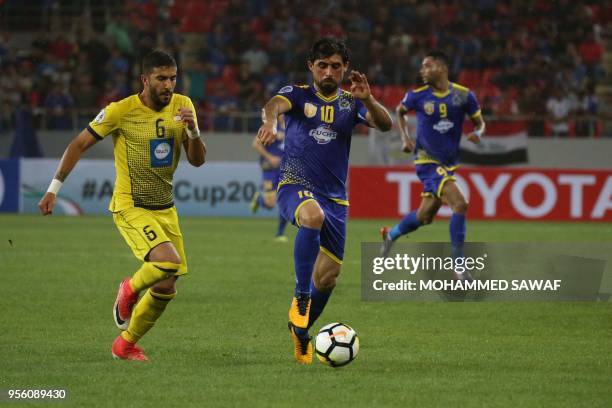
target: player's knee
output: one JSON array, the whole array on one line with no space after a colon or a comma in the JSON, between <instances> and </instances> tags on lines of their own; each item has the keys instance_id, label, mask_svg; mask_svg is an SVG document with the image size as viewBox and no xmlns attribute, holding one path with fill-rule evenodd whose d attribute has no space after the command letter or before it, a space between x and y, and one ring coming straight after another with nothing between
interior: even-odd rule
<instances>
[{"instance_id":1,"label":"player's knee","mask_svg":"<svg viewBox=\"0 0 612 408\"><path fill-rule=\"evenodd\" d=\"M165 242L152 249L148 256L148 260L152 262L164 262L176 264L180 265L182 262L181 258L174 247L170 242Z\"/></svg>"},{"instance_id":2,"label":"player's knee","mask_svg":"<svg viewBox=\"0 0 612 408\"><path fill-rule=\"evenodd\" d=\"M169 251L165 253L164 252L163 256L159 257L159 261L167 263L181 265L182 261L181 257L175 252L177 251Z\"/></svg>"},{"instance_id":3,"label":"player's knee","mask_svg":"<svg viewBox=\"0 0 612 408\"><path fill-rule=\"evenodd\" d=\"M427 225L432 223L435 215L434 213L427 211L417 211L417 218L421 223L423 225Z\"/></svg>"},{"instance_id":4,"label":"player's knee","mask_svg":"<svg viewBox=\"0 0 612 408\"><path fill-rule=\"evenodd\" d=\"M299 221L300 225L310 228L317 229L321 228L325 220L325 215L323 211L319 208L313 209L312 208L307 211L301 211L299 215Z\"/></svg>"},{"instance_id":5,"label":"player's knee","mask_svg":"<svg viewBox=\"0 0 612 408\"><path fill-rule=\"evenodd\" d=\"M456 213L461 214L465 214L467 211L469 206L468 202L464 199L460 200L452 205L451 207L453 212Z\"/></svg>"},{"instance_id":6,"label":"player's knee","mask_svg":"<svg viewBox=\"0 0 612 408\"><path fill-rule=\"evenodd\" d=\"M171 278L163 280L159 282L152 286L151 290L155 293L163 294L167 295L176 294L176 281L178 277L171 277Z\"/></svg>"}]
</instances>

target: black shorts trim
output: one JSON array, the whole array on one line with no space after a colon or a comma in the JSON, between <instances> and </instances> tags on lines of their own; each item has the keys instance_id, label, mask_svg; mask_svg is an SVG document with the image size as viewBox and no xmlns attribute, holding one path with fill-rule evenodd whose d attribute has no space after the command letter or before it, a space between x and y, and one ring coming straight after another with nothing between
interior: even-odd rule
<instances>
[{"instance_id":1,"label":"black shorts trim","mask_svg":"<svg viewBox=\"0 0 612 408\"><path fill-rule=\"evenodd\" d=\"M135 207L141 208L149 210L162 210L171 208L174 206L174 202L171 202L171 203L163 205L148 206L144 205L135 205Z\"/></svg>"}]
</instances>

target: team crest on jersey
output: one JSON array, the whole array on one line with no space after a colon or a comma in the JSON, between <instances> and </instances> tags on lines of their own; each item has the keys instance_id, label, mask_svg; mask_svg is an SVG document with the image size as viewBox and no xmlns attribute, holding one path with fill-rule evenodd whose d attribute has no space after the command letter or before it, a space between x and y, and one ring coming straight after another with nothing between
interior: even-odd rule
<instances>
[{"instance_id":1,"label":"team crest on jersey","mask_svg":"<svg viewBox=\"0 0 612 408\"><path fill-rule=\"evenodd\" d=\"M105 109L102 109L95 118L94 121L97 124L101 123L104 120L105 116Z\"/></svg>"},{"instance_id":2,"label":"team crest on jersey","mask_svg":"<svg viewBox=\"0 0 612 408\"><path fill-rule=\"evenodd\" d=\"M316 115L317 111L317 106L314 105L310 103L305 103L304 108L304 113L307 118L312 118Z\"/></svg>"},{"instance_id":3,"label":"team crest on jersey","mask_svg":"<svg viewBox=\"0 0 612 408\"><path fill-rule=\"evenodd\" d=\"M339 107L340 111L345 110L351 110L351 103L348 99L342 98L341 98L339 102Z\"/></svg>"},{"instance_id":4,"label":"team crest on jersey","mask_svg":"<svg viewBox=\"0 0 612 408\"><path fill-rule=\"evenodd\" d=\"M458 107L462 106L466 97L464 97L461 93L457 92L453 92L452 103L453 106Z\"/></svg>"},{"instance_id":5,"label":"team crest on jersey","mask_svg":"<svg viewBox=\"0 0 612 408\"><path fill-rule=\"evenodd\" d=\"M289 86L285 86L278 91L278 94L282 94L291 92L293 90L293 86L287 85Z\"/></svg>"},{"instance_id":6,"label":"team crest on jersey","mask_svg":"<svg viewBox=\"0 0 612 408\"><path fill-rule=\"evenodd\" d=\"M441 119L437 124L433 126L433 129L443 134L447 132L454 127L453 123L447 119Z\"/></svg>"},{"instance_id":7,"label":"team crest on jersey","mask_svg":"<svg viewBox=\"0 0 612 408\"><path fill-rule=\"evenodd\" d=\"M333 140L337 138L337 133L328 126L326 125L321 125L315 129L310 130L309 135L316 140L318 144L327 144Z\"/></svg>"},{"instance_id":8,"label":"team crest on jersey","mask_svg":"<svg viewBox=\"0 0 612 408\"><path fill-rule=\"evenodd\" d=\"M457 92L453 92L453 103L452 101L453 106L461 106L462 100L461 95Z\"/></svg>"},{"instance_id":9,"label":"team crest on jersey","mask_svg":"<svg viewBox=\"0 0 612 408\"><path fill-rule=\"evenodd\" d=\"M433 102L426 102L424 106L424 110L426 114L431 115L433 114L435 110L435 106Z\"/></svg>"}]
</instances>

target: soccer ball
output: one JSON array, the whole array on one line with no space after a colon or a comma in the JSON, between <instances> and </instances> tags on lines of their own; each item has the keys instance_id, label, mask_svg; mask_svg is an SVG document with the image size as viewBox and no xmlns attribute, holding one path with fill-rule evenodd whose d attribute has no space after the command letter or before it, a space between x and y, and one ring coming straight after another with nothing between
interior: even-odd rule
<instances>
[{"instance_id":1,"label":"soccer ball","mask_svg":"<svg viewBox=\"0 0 612 408\"><path fill-rule=\"evenodd\" d=\"M341 323L331 323L321 328L315 339L315 349L318 359L323 363L332 367L341 367L353 361L357 355L359 350L359 339L355 331L348 325Z\"/></svg>"}]
</instances>

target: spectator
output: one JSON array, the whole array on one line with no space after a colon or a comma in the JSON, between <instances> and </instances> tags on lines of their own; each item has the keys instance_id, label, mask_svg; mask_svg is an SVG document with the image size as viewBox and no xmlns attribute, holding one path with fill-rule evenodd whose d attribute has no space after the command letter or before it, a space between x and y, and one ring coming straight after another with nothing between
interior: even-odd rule
<instances>
[{"instance_id":1,"label":"spectator","mask_svg":"<svg viewBox=\"0 0 612 408\"><path fill-rule=\"evenodd\" d=\"M592 28L587 34L583 41L579 44L578 50L583 62L589 67L593 67L600 62L603 54L603 48L602 44L596 41Z\"/></svg>"},{"instance_id":2,"label":"spectator","mask_svg":"<svg viewBox=\"0 0 612 408\"><path fill-rule=\"evenodd\" d=\"M252 111L258 109L260 105L257 104L260 99L259 94L262 94L263 88L260 79L252 73L248 64L244 62L240 67L237 80L239 85L237 94L239 107L241 110L248 111Z\"/></svg>"},{"instance_id":3,"label":"spectator","mask_svg":"<svg viewBox=\"0 0 612 408\"><path fill-rule=\"evenodd\" d=\"M106 27L105 33L111 40L114 45L125 55L130 56L134 55L134 47L132 39L129 33L126 18L123 14L116 14L110 21Z\"/></svg>"},{"instance_id":4,"label":"spectator","mask_svg":"<svg viewBox=\"0 0 612 408\"><path fill-rule=\"evenodd\" d=\"M578 98L576 110L576 136L595 136L598 131L598 123L597 116L599 112L599 102L593 85L591 83L585 91L578 94Z\"/></svg>"},{"instance_id":5,"label":"spectator","mask_svg":"<svg viewBox=\"0 0 612 408\"><path fill-rule=\"evenodd\" d=\"M263 50L261 46L257 41L253 41L250 46L248 50L243 54L241 59L243 63L245 63L251 74L256 75L260 75L265 67L269 61L269 57L267 53Z\"/></svg>"},{"instance_id":6,"label":"spectator","mask_svg":"<svg viewBox=\"0 0 612 408\"><path fill-rule=\"evenodd\" d=\"M569 135L570 129L570 122L574 109L574 104L571 98L563 88L556 86L553 91L551 97L547 100L546 105L548 116L547 120L553 136L560 137Z\"/></svg>"},{"instance_id":7,"label":"spectator","mask_svg":"<svg viewBox=\"0 0 612 408\"><path fill-rule=\"evenodd\" d=\"M48 129L72 129L72 124L71 109L73 106L73 98L63 89L59 83L55 83L45 100L45 104L47 123Z\"/></svg>"}]
</instances>

